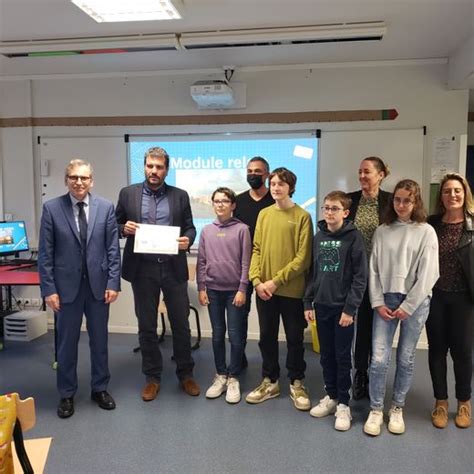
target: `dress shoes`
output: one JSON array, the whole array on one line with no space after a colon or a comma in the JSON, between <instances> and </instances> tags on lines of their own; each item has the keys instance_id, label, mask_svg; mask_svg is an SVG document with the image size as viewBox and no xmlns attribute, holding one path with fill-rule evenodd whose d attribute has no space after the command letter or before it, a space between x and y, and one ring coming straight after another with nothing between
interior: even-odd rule
<instances>
[{"instance_id":1,"label":"dress shoes","mask_svg":"<svg viewBox=\"0 0 474 474\"><path fill-rule=\"evenodd\" d=\"M97 402L98 406L103 409L106 410L112 410L116 408L116 405L114 400L110 394L106 391L100 391L98 392L91 392L91 400Z\"/></svg>"},{"instance_id":2,"label":"dress shoes","mask_svg":"<svg viewBox=\"0 0 474 474\"><path fill-rule=\"evenodd\" d=\"M352 389L352 395L354 400L360 400L366 397L369 398L368 386L369 388L369 381L367 371L357 370L355 374Z\"/></svg>"},{"instance_id":3,"label":"dress shoes","mask_svg":"<svg viewBox=\"0 0 474 474\"><path fill-rule=\"evenodd\" d=\"M471 421L472 417L471 412L471 400L465 401L458 401L458 408L457 413L455 417L455 425L459 428L467 428L471 426Z\"/></svg>"},{"instance_id":4,"label":"dress shoes","mask_svg":"<svg viewBox=\"0 0 474 474\"><path fill-rule=\"evenodd\" d=\"M148 382L143 389L141 394L143 401L147 402L150 401L154 400L157 396L160 389L160 384L157 382Z\"/></svg>"},{"instance_id":5,"label":"dress shoes","mask_svg":"<svg viewBox=\"0 0 474 474\"><path fill-rule=\"evenodd\" d=\"M432 424L439 429L443 429L447 427L448 423L448 400L436 400L435 408L432 412Z\"/></svg>"},{"instance_id":6,"label":"dress shoes","mask_svg":"<svg viewBox=\"0 0 474 474\"><path fill-rule=\"evenodd\" d=\"M199 386L194 379L189 377L185 379L180 382L182 389L189 395L194 396L198 396L200 393L200 388Z\"/></svg>"},{"instance_id":7,"label":"dress shoes","mask_svg":"<svg viewBox=\"0 0 474 474\"><path fill-rule=\"evenodd\" d=\"M74 402L72 397L68 398L61 398L59 404L58 403L57 413L58 417L63 418L67 418L71 417L74 413Z\"/></svg>"}]
</instances>

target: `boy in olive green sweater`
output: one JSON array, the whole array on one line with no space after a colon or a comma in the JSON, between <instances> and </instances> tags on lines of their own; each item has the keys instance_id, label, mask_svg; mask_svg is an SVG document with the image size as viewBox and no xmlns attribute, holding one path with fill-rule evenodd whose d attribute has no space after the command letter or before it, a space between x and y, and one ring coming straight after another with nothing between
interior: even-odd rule
<instances>
[{"instance_id":1,"label":"boy in olive green sweater","mask_svg":"<svg viewBox=\"0 0 474 474\"><path fill-rule=\"evenodd\" d=\"M254 246L249 273L249 277L256 290L256 299L260 330L260 339L259 344L263 360L262 369L263 381L258 387L247 395L246 402L254 404L279 396L280 392L278 381L280 373L278 358L278 338L280 315L283 321L288 349L286 363L290 384L290 396L298 410L310 410L309 396L303 384L306 365L304 359L303 333L306 326L302 300L305 291L306 279L311 263L311 250L313 229L310 215L290 199L295 190L296 176L286 168L277 168L270 175L270 192L276 204L263 209L258 216L254 239Z\"/></svg>"}]
</instances>

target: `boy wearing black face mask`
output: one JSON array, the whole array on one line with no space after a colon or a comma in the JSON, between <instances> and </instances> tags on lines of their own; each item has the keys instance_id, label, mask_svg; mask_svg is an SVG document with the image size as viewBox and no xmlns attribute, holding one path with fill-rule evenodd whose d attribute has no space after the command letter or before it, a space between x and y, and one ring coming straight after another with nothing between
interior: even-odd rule
<instances>
[{"instance_id":1,"label":"boy wearing black face mask","mask_svg":"<svg viewBox=\"0 0 474 474\"><path fill-rule=\"evenodd\" d=\"M253 241L257 218L260 211L265 208L271 205L275 202L266 186L266 182L268 178L270 170L268 162L263 158L259 156L255 156L247 163L247 181L251 189L238 195L236 199L236 207L232 215L249 226L251 237ZM245 347L247 336L247 325L248 315L251 305L251 297L253 288L250 283L247 288L246 303L246 324L244 330L244 347ZM247 358L244 353L242 364L243 369L248 366Z\"/></svg>"}]
</instances>

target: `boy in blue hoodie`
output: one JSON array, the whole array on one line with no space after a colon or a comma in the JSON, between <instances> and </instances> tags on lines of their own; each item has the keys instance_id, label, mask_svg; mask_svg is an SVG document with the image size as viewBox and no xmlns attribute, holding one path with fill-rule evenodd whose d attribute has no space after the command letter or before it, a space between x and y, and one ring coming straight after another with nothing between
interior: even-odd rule
<instances>
[{"instance_id":1,"label":"boy in blue hoodie","mask_svg":"<svg viewBox=\"0 0 474 474\"><path fill-rule=\"evenodd\" d=\"M236 194L228 188L220 187L212 195L212 202L217 218L213 223L204 227L201 233L197 261L197 280L200 304L208 306L212 329L212 341L216 370L213 382L205 394L208 399L217 398L226 391L226 402L231 403L238 403L241 398L240 388L238 377L241 371L244 346L244 333L246 326L246 311L245 306L248 281L248 273L251 254L251 239L248 226L232 216L236 203ZM225 336L226 330L226 311L227 313L227 325L230 344L230 365L226 364Z\"/></svg>"},{"instance_id":2,"label":"boy in blue hoodie","mask_svg":"<svg viewBox=\"0 0 474 474\"><path fill-rule=\"evenodd\" d=\"M318 222L319 231L313 238L313 277L307 286L304 299L305 315L308 322L313 321L316 314L321 354L320 358L327 395L316 406L311 409L310 414L315 417L321 417L336 413L335 430L347 431L351 424L351 415L349 406L351 381L351 349L354 332L354 319L362 299L367 283L368 268L366 252L362 236L352 223L347 220L351 203L350 197L342 191L333 191L326 196L322 208L324 219Z\"/></svg>"}]
</instances>

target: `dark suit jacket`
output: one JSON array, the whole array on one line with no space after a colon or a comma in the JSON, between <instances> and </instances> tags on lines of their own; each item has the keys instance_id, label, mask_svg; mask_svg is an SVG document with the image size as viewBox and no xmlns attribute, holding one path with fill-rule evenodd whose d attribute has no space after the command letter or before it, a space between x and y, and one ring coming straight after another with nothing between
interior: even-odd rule
<instances>
[{"instance_id":1,"label":"dark suit jacket","mask_svg":"<svg viewBox=\"0 0 474 474\"><path fill-rule=\"evenodd\" d=\"M80 238L73 212L71 199L69 193L44 203L40 230L38 263L42 297L58 293L62 303L70 303L74 301L80 288L82 273L81 247ZM87 268L90 285L94 297L98 300L103 300L106 288L116 291L120 291L120 253L118 235L113 204L101 197L89 195L89 207L87 241Z\"/></svg>"},{"instance_id":2,"label":"dark suit jacket","mask_svg":"<svg viewBox=\"0 0 474 474\"><path fill-rule=\"evenodd\" d=\"M379 189L378 198L378 202L379 224L390 202L391 193ZM348 219L354 221L359 204L362 193L361 189L359 191L348 193L348 194L352 200L352 202Z\"/></svg>"},{"instance_id":3,"label":"dark suit jacket","mask_svg":"<svg viewBox=\"0 0 474 474\"><path fill-rule=\"evenodd\" d=\"M170 210L170 226L180 226L180 236L188 236L191 247L195 239L196 235L196 230L193 223L189 197L187 192L178 188L165 184ZM123 235L123 230L124 224L128 221L141 223L141 214L143 183L139 183L123 188L120 192L116 212L117 221L119 225L120 234ZM134 244L134 236L128 236L123 256L122 273L122 277L128 281L133 281L136 275L141 259L141 255L133 252ZM176 273L176 277L179 282L188 280L188 270L185 250L180 250L178 255L171 255L171 265Z\"/></svg>"}]
</instances>

